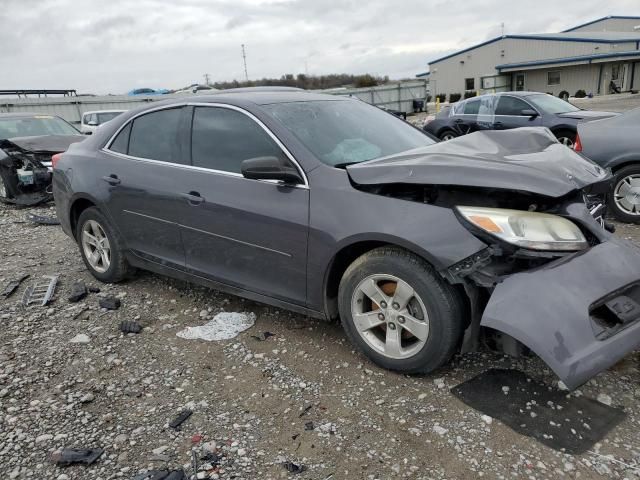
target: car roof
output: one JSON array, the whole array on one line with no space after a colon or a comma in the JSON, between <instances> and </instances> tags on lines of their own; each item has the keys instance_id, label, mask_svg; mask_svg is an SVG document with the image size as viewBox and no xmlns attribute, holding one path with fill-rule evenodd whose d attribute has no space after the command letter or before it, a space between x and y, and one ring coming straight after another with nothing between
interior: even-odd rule
<instances>
[{"instance_id":1,"label":"car roof","mask_svg":"<svg viewBox=\"0 0 640 480\"><path fill-rule=\"evenodd\" d=\"M128 110L122 109L124 110L117 109L106 109L108 110L103 110L87 111L83 113L83 116L88 114L101 113L115 113L117 112L122 113Z\"/></svg>"},{"instance_id":2,"label":"car roof","mask_svg":"<svg viewBox=\"0 0 640 480\"><path fill-rule=\"evenodd\" d=\"M275 88L277 87L252 87L250 88L229 89L195 96L185 97L174 99L170 99L163 101L163 105L169 105L173 103L194 102L199 103L223 103L236 104L249 102L259 105L264 105L282 103L319 101L343 101L349 98L332 95L318 93L287 87Z\"/></svg>"}]
</instances>

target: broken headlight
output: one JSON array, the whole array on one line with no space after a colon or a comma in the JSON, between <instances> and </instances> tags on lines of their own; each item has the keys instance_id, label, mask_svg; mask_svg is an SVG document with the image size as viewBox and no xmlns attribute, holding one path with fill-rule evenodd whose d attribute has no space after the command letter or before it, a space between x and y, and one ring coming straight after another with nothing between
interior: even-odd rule
<instances>
[{"instance_id":1,"label":"broken headlight","mask_svg":"<svg viewBox=\"0 0 640 480\"><path fill-rule=\"evenodd\" d=\"M556 215L534 212L494 208L458 206L457 210L464 218L474 226L491 235L516 246L529 249L548 251L574 251L588 248L588 242L579 228L568 219Z\"/></svg>"}]
</instances>

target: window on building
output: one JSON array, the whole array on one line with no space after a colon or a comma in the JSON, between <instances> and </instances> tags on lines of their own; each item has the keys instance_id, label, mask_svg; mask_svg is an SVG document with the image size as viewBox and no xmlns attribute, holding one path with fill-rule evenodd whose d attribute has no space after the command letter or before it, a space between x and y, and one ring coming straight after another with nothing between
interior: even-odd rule
<instances>
[{"instance_id":1,"label":"window on building","mask_svg":"<svg viewBox=\"0 0 640 480\"><path fill-rule=\"evenodd\" d=\"M465 90L475 90L475 79L473 78L466 78L465 81Z\"/></svg>"},{"instance_id":2,"label":"window on building","mask_svg":"<svg viewBox=\"0 0 640 480\"><path fill-rule=\"evenodd\" d=\"M548 86L555 86L560 85L561 79L560 75L560 71L551 71L547 73L548 79Z\"/></svg>"},{"instance_id":3,"label":"window on building","mask_svg":"<svg viewBox=\"0 0 640 480\"><path fill-rule=\"evenodd\" d=\"M235 173L241 173L241 162L248 159L269 156L280 158L284 163L288 162L282 151L267 133L253 120L244 114L230 109L213 107L196 107L194 115L192 133L192 161L194 166Z\"/></svg>"},{"instance_id":4,"label":"window on building","mask_svg":"<svg viewBox=\"0 0 640 480\"><path fill-rule=\"evenodd\" d=\"M496 115L519 116L523 110L531 110L531 107L524 101L518 98L509 96L501 95L498 101L495 113Z\"/></svg>"},{"instance_id":5,"label":"window on building","mask_svg":"<svg viewBox=\"0 0 640 480\"><path fill-rule=\"evenodd\" d=\"M182 112L182 108L173 108L153 112L139 117L134 120L130 135L128 154L137 157L175 163L185 163L181 157L179 137L179 126Z\"/></svg>"}]
</instances>

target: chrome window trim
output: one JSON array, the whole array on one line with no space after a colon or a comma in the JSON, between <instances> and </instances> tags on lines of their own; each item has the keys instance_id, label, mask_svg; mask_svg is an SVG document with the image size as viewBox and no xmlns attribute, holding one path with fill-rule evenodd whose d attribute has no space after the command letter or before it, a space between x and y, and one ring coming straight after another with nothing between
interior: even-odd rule
<instances>
[{"instance_id":1,"label":"chrome window trim","mask_svg":"<svg viewBox=\"0 0 640 480\"><path fill-rule=\"evenodd\" d=\"M309 189L309 183L306 173L300 164L284 145L263 122L250 112L242 108L232 105L220 103L196 102L182 102L169 105L164 105L141 112L130 118L126 122L121 125L100 150L106 153L133 160L173 166L200 171L229 176L245 178L242 174L196 166L157 160L133 156L110 150L110 147L118 135L126 126L137 118L143 115L154 112L174 108L180 108L188 106L199 107L224 108L242 113L258 124L285 154L297 169L304 181L304 184L291 185L291 187ZM274 180L256 180L265 183L281 185L281 182Z\"/></svg>"}]
</instances>

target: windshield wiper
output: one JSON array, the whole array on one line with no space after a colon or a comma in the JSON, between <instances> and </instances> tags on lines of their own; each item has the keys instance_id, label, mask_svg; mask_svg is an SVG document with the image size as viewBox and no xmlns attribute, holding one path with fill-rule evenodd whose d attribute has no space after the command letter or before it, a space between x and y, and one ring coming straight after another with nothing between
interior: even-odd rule
<instances>
[{"instance_id":1,"label":"windshield wiper","mask_svg":"<svg viewBox=\"0 0 640 480\"><path fill-rule=\"evenodd\" d=\"M359 163L363 163L360 161L353 161L351 162L347 162L339 163L332 166L335 168L344 168L350 165L358 164Z\"/></svg>"}]
</instances>

